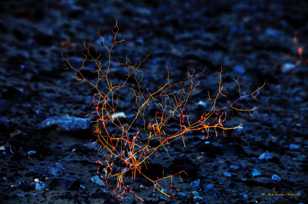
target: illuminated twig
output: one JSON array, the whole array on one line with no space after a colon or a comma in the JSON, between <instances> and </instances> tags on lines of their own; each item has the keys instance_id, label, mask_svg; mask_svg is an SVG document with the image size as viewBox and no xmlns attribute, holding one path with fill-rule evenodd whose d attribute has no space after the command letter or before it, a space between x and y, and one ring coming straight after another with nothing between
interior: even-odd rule
<instances>
[{"instance_id":1,"label":"illuminated twig","mask_svg":"<svg viewBox=\"0 0 308 204\"><path fill-rule=\"evenodd\" d=\"M148 56L141 62L133 65L127 61L118 63L125 69L130 70L125 78L116 83L111 80L113 66L112 59L112 52L116 45L125 42L122 40L118 40L119 27L117 21L113 31L112 43L109 46L103 43L104 48L107 53L107 63L104 65L101 61L101 54L95 57L91 53L89 46L85 45L86 56L80 68L76 68L68 62L69 67L75 71L81 79L89 84L95 91L95 110L97 117L95 127L95 132L98 144L106 151L106 159L100 163L106 179L106 183L116 182L115 189L121 195L125 192L134 192L126 186L125 179L130 174L133 180L138 176L142 177L153 184L155 190L168 197L171 197L160 184L161 180L171 179L176 175L170 175L155 179L151 178L142 171L149 163L150 158L162 148L169 149L166 147L179 138L181 138L185 147L185 137L188 133L201 132L208 132L213 129L217 135L217 130L227 131L238 128L241 126L225 127L226 113L217 111L217 101L220 96L225 96L223 92L222 71L219 75L218 89L214 98L210 99L212 102L212 107L209 112L205 112L193 122L187 108L196 85L193 76L189 75L187 80L172 83L168 73L167 82L163 83L154 91L145 94L141 81L136 80L136 70L141 68ZM133 117L123 122L119 119L112 116L119 111L118 103L120 91L125 91L127 95L131 94L134 98L132 103ZM86 78L82 72L84 65L88 61L94 61L97 69L94 82ZM151 103L156 103L158 110L152 115L146 114L150 107ZM137 87L130 87L129 79L133 76ZM242 110L234 106L241 98L231 103L231 108L240 111ZM249 95L255 97L264 85ZM168 129L172 125L176 125L177 129L172 132ZM135 122L142 121L144 125L141 127ZM155 147L150 144L155 141L159 143ZM142 199L135 195L140 201Z\"/></svg>"}]
</instances>

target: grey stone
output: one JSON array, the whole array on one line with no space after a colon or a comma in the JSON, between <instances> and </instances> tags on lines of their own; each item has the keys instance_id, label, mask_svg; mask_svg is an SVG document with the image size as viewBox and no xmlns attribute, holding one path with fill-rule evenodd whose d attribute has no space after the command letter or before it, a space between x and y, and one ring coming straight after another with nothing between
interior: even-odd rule
<instances>
[{"instance_id":1,"label":"grey stone","mask_svg":"<svg viewBox=\"0 0 308 204\"><path fill-rule=\"evenodd\" d=\"M55 116L49 117L43 121L39 124L39 128L44 129L44 128L48 128L54 126L56 126L66 131L70 131L85 130L90 129L91 125L91 122L89 118L84 118L72 116L64 115L66 116Z\"/></svg>"}]
</instances>

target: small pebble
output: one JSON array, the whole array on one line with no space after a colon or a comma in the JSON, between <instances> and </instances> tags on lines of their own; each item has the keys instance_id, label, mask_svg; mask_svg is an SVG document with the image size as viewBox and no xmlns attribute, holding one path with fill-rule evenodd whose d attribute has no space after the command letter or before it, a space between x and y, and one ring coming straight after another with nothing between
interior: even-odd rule
<instances>
[{"instance_id":1,"label":"small pebble","mask_svg":"<svg viewBox=\"0 0 308 204\"><path fill-rule=\"evenodd\" d=\"M264 33L265 35L271 38L279 38L282 34L280 31L273 28L267 28Z\"/></svg>"},{"instance_id":2,"label":"small pebble","mask_svg":"<svg viewBox=\"0 0 308 204\"><path fill-rule=\"evenodd\" d=\"M272 178L272 180L276 182L280 182L281 181L281 177L275 174L273 174L271 178Z\"/></svg>"},{"instance_id":3,"label":"small pebble","mask_svg":"<svg viewBox=\"0 0 308 204\"><path fill-rule=\"evenodd\" d=\"M182 198L183 198L187 197L187 193L183 192L178 192L177 195Z\"/></svg>"},{"instance_id":4,"label":"small pebble","mask_svg":"<svg viewBox=\"0 0 308 204\"><path fill-rule=\"evenodd\" d=\"M41 181L37 178L34 179L35 185L35 190L38 191L44 191L46 189L47 185L43 182Z\"/></svg>"},{"instance_id":5,"label":"small pebble","mask_svg":"<svg viewBox=\"0 0 308 204\"><path fill-rule=\"evenodd\" d=\"M255 177L263 175L262 174L258 169L254 168L251 173L252 176Z\"/></svg>"},{"instance_id":6,"label":"small pebble","mask_svg":"<svg viewBox=\"0 0 308 204\"><path fill-rule=\"evenodd\" d=\"M99 149L99 146L97 142L95 141L93 142L91 142L84 144L85 147L91 150L96 151Z\"/></svg>"},{"instance_id":7,"label":"small pebble","mask_svg":"<svg viewBox=\"0 0 308 204\"><path fill-rule=\"evenodd\" d=\"M232 164L231 166L230 164L230 168L234 170L238 170L240 167L237 165Z\"/></svg>"},{"instance_id":8,"label":"small pebble","mask_svg":"<svg viewBox=\"0 0 308 204\"><path fill-rule=\"evenodd\" d=\"M245 67L242 65L236 65L233 67L233 71L238 74L244 74L245 72Z\"/></svg>"},{"instance_id":9,"label":"small pebble","mask_svg":"<svg viewBox=\"0 0 308 204\"><path fill-rule=\"evenodd\" d=\"M192 191L194 201L195 200L203 200L203 198L198 194L200 193L196 191Z\"/></svg>"},{"instance_id":10,"label":"small pebble","mask_svg":"<svg viewBox=\"0 0 308 204\"><path fill-rule=\"evenodd\" d=\"M205 187L205 192L207 192L213 189L214 189L214 184L210 183L211 184L207 184Z\"/></svg>"},{"instance_id":11,"label":"small pebble","mask_svg":"<svg viewBox=\"0 0 308 204\"><path fill-rule=\"evenodd\" d=\"M55 162L57 163L51 165L48 169L49 174L53 176L58 176L62 174L64 172L64 168L62 164L58 162Z\"/></svg>"},{"instance_id":12,"label":"small pebble","mask_svg":"<svg viewBox=\"0 0 308 204\"><path fill-rule=\"evenodd\" d=\"M200 187L200 179L196 179L198 180L194 180L191 184L192 188L196 190L197 189Z\"/></svg>"},{"instance_id":13,"label":"small pebble","mask_svg":"<svg viewBox=\"0 0 308 204\"><path fill-rule=\"evenodd\" d=\"M295 64L291 63L286 63L282 65L282 69L281 67L283 73L285 73L293 70L296 66Z\"/></svg>"},{"instance_id":14,"label":"small pebble","mask_svg":"<svg viewBox=\"0 0 308 204\"><path fill-rule=\"evenodd\" d=\"M66 115L62 116L55 116L49 117L47 118L38 125L38 127L42 129L49 128L53 126L57 126L61 129L65 131L69 131L86 130L91 128L91 120L88 118L84 118Z\"/></svg>"},{"instance_id":15,"label":"small pebble","mask_svg":"<svg viewBox=\"0 0 308 204\"><path fill-rule=\"evenodd\" d=\"M231 177L233 175L229 172L225 172L222 174L226 177Z\"/></svg>"},{"instance_id":16,"label":"small pebble","mask_svg":"<svg viewBox=\"0 0 308 204\"><path fill-rule=\"evenodd\" d=\"M257 158L260 160L269 160L273 158L273 157L272 153L271 153L267 151L263 153Z\"/></svg>"},{"instance_id":17,"label":"small pebble","mask_svg":"<svg viewBox=\"0 0 308 204\"><path fill-rule=\"evenodd\" d=\"M102 179L97 175L91 177L91 182L92 182L100 186L105 186L105 185Z\"/></svg>"},{"instance_id":18,"label":"small pebble","mask_svg":"<svg viewBox=\"0 0 308 204\"><path fill-rule=\"evenodd\" d=\"M126 114L123 112L118 112L111 115L112 120L114 120L120 118L127 118Z\"/></svg>"},{"instance_id":19,"label":"small pebble","mask_svg":"<svg viewBox=\"0 0 308 204\"><path fill-rule=\"evenodd\" d=\"M28 157L29 156L33 156L33 155L37 154L37 151L35 150L31 150L27 152Z\"/></svg>"},{"instance_id":20,"label":"small pebble","mask_svg":"<svg viewBox=\"0 0 308 204\"><path fill-rule=\"evenodd\" d=\"M198 101L197 105L200 106L201 106L205 108L207 108L208 105L209 104L205 102L200 100L201 101Z\"/></svg>"},{"instance_id":21,"label":"small pebble","mask_svg":"<svg viewBox=\"0 0 308 204\"><path fill-rule=\"evenodd\" d=\"M241 193L240 194L244 200L247 200L248 198L248 194L245 192Z\"/></svg>"},{"instance_id":22,"label":"small pebble","mask_svg":"<svg viewBox=\"0 0 308 204\"><path fill-rule=\"evenodd\" d=\"M292 150L296 150L300 149L300 145L296 144L289 144L289 149Z\"/></svg>"}]
</instances>

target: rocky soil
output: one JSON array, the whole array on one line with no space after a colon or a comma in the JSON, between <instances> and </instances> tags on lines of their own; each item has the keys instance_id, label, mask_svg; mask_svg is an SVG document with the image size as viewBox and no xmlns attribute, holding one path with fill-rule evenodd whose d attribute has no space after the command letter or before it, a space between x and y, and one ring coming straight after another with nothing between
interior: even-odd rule
<instances>
[{"instance_id":1,"label":"rocky soil","mask_svg":"<svg viewBox=\"0 0 308 204\"><path fill-rule=\"evenodd\" d=\"M93 90L76 79L76 74L64 64L67 59L78 67L82 61L83 42L89 42L98 47L104 42L110 42L115 19L119 23L121 39L125 39L126 43L115 50L114 57L118 59L130 58L134 63L148 57L141 67L146 74L146 80L149 87L154 87L166 77L166 67L170 71L172 79L181 81L188 71L194 73L199 84L191 104L192 115L208 109L207 99L209 90L212 94L217 89L218 73L222 68L224 88L227 96L221 100L225 103L250 93L265 84L262 90L258 91L255 99L243 97L240 103L241 107L254 108L249 112L233 112L228 118L228 124L242 124L243 128L206 139L197 134L189 140L185 149L181 142L169 146L169 153L162 152L151 160L152 168L147 172L153 175L163 169L167 171L184 170L189 174L178 182L175 199L169 200L153 190L152 186L138 178L130 184L147 203L276 203L304 203L307 198L307 138L307 97L308 37L308 4L303 1L225 1L221 0L209 1L159 1L95 1L75 0L43 1L20 0L20 1L0 1L0 164L0 203L137 203L130 194L119 202L96 175L96 162L104 153L98 151L91 125L94 117L92 100ZM128 115L130 110L130 104L124 96L122 103ZM84 72L90 76L94 72L90 64Z\"/></svg>"}]
</instances>

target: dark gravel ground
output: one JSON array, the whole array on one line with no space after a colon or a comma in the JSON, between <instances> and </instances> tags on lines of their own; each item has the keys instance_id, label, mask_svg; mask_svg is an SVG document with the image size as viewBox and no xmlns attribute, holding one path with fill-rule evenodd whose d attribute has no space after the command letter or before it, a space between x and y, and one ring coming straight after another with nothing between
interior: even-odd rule
<instances>
[{"instance_id":1,"label":"dark gravel ground","mask_svg":"<svg viewBox=\"0 0 308 204\"><path fill-rule=\"evenodd\" d=\"M96 172L95 162L104 153L98 153L94 144L95 138L91 130L68 132L55 128L41 129L38 125L48 117L66 115L93 118L92 93L88 86L77 81L73 71L66 68L64 56L76 64L80 63L83 42L99 43L102 35L108 42L116 18L119 23L121 37L128 42L115 51L114 56L118 58L128 57L134 61L140 61L144 56L151 55L142 67L146 72L148 87L154 86L166 76L164 70L168 66L174 79L182 79L187 71L196 73L200 84L192 100L192 115L204 107L197 105L199 101L206 101L208 90L213 91L217 88L217 74L223 66L223 82L229 98L235 98L239 95L235 80L241 85L241 94L249 93L265 83L256 100L241 101L243 107L255 107L254 111L247 113L233 113L229 118L229 124L243 124L243 129L214 137L206 141L197 136L188 140L186 149L180 143L170 146L169 157L163 152L152 160L150 175L163 168L170 170L185 170L188 174L178 185L178 194L175 200L166 200L140 179L131 184L145 200L145 203L304 203L307 196L307 159L305 153L308 145L305 135L307 131L307 87L308 27L308 4L303 1L194 1L116 1L98 1L93 3L83 0L36 1L22 0L0 2L0 161L0 203L119 203L106 188L90 182ZM129 194L122 203L135 203ZM123 98L123 102L129 113L129 106Z\"/></svg>"}]
</instances>

